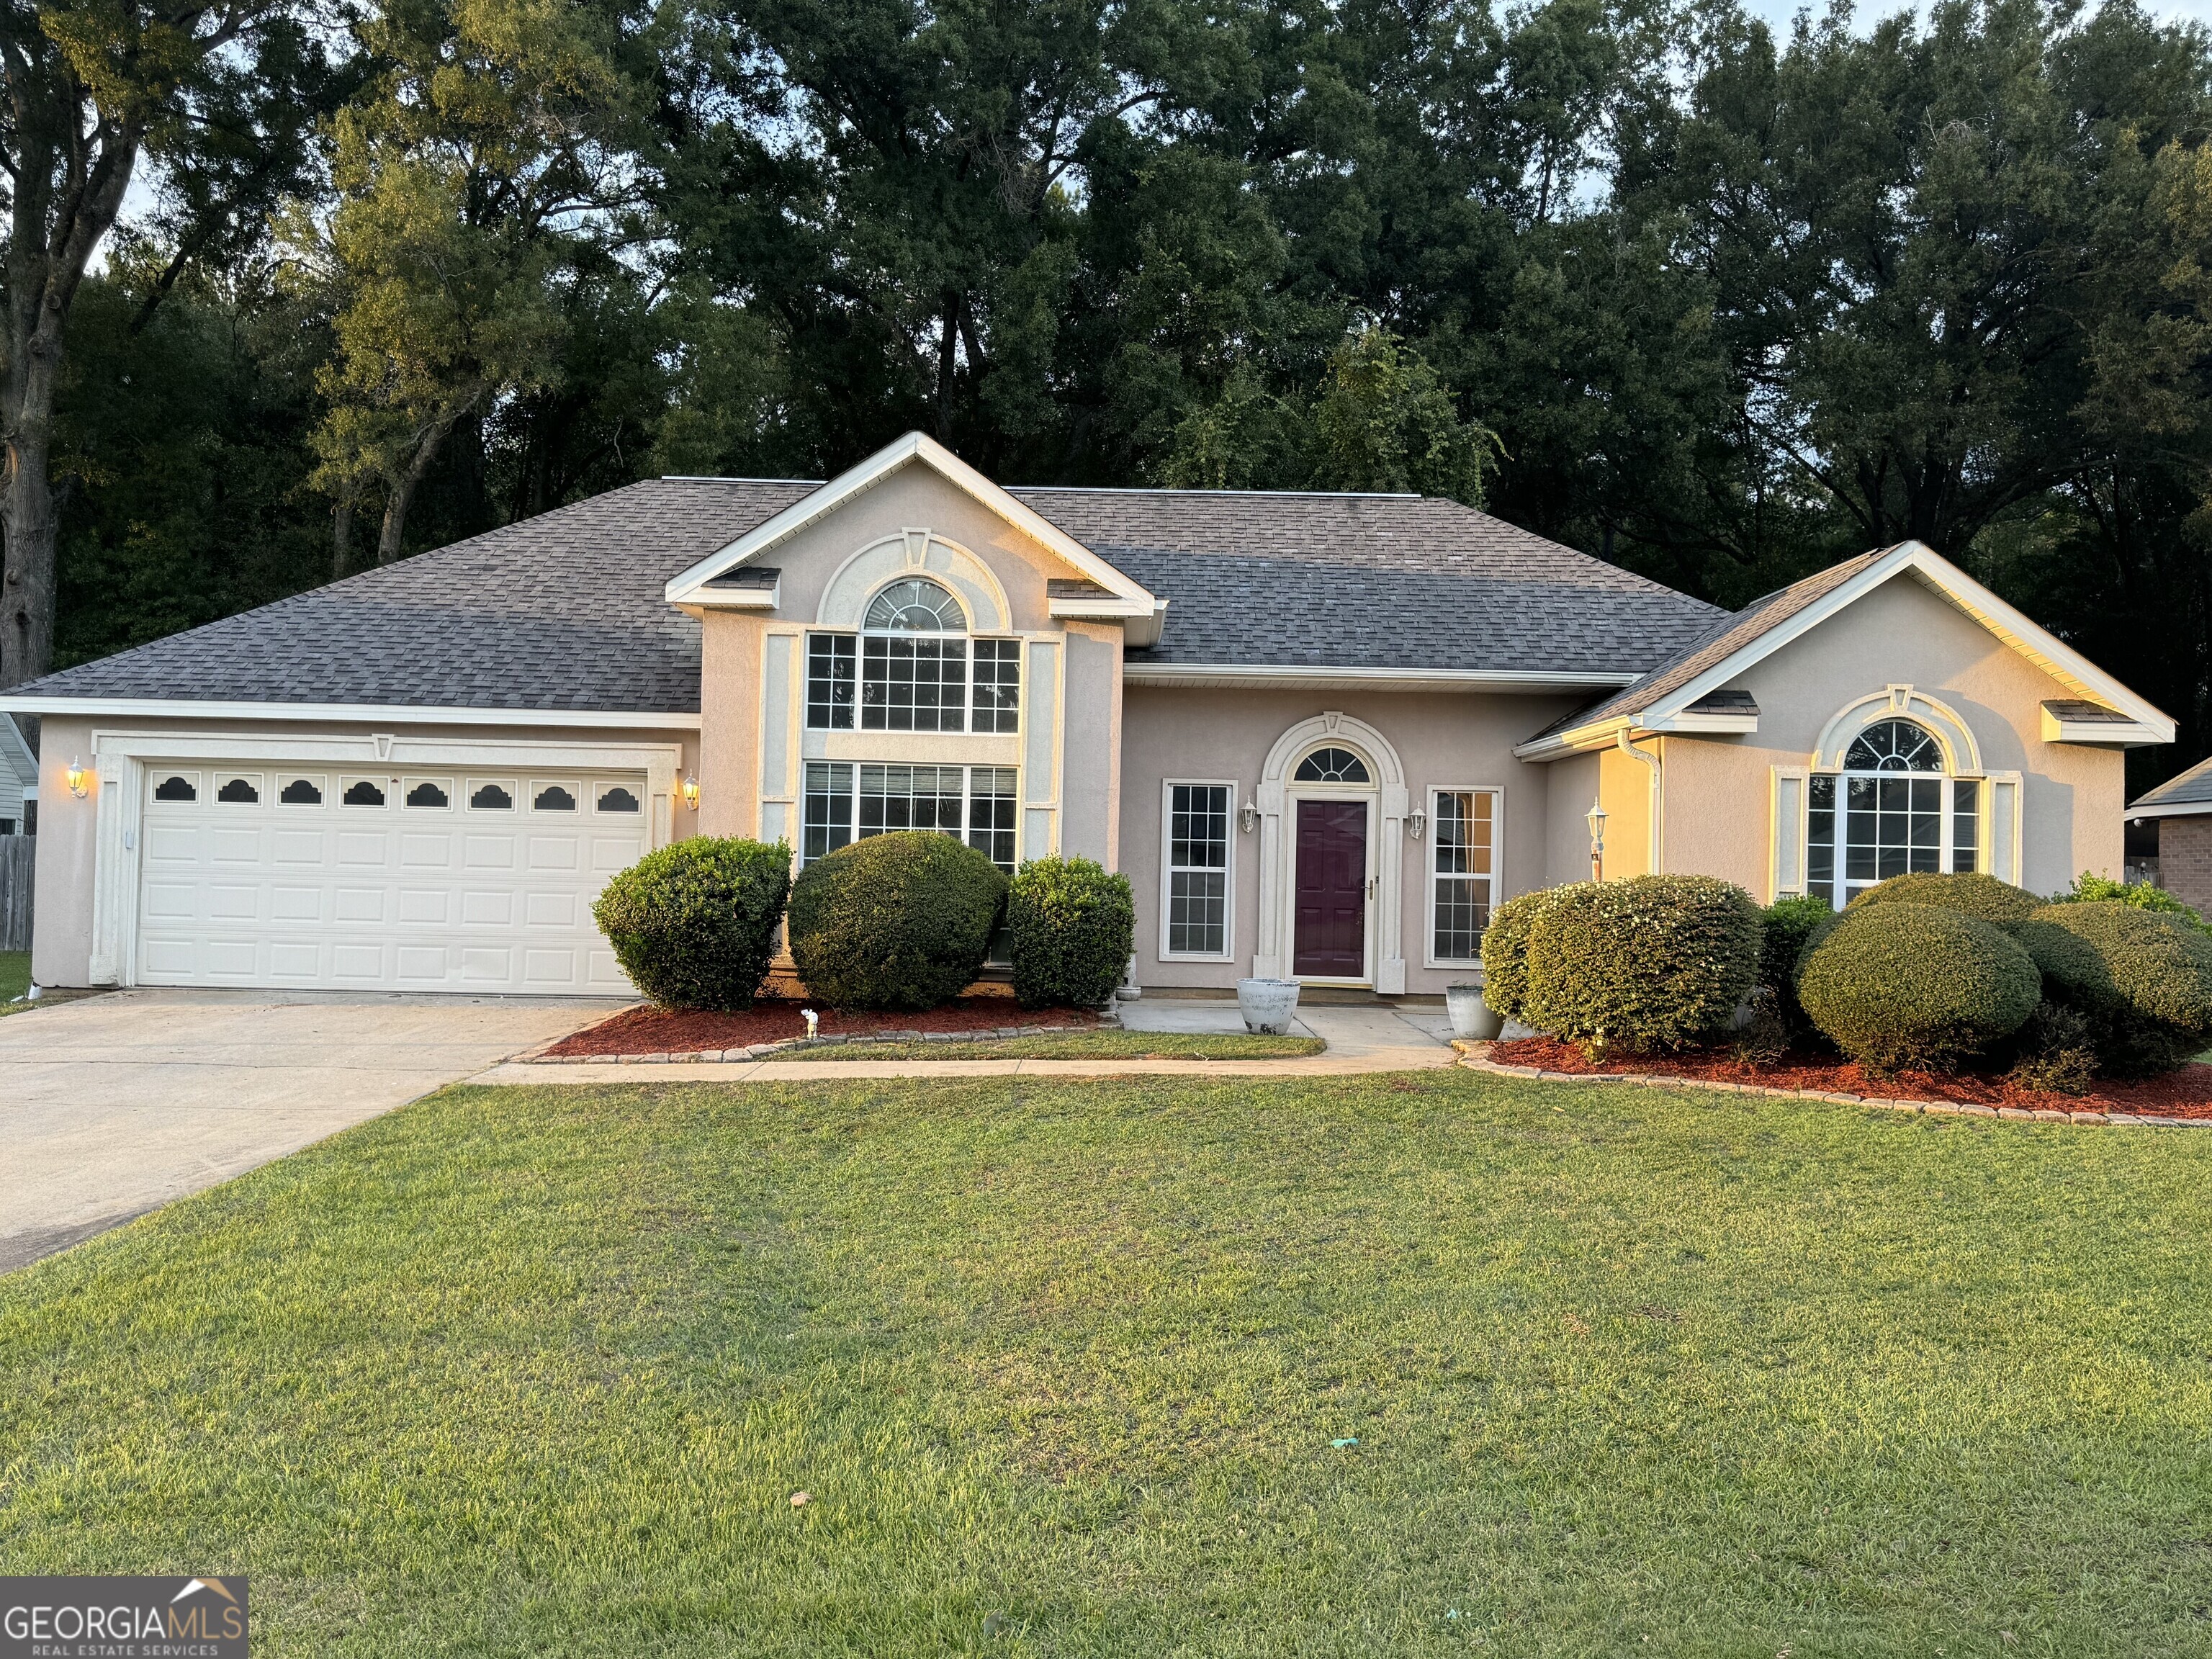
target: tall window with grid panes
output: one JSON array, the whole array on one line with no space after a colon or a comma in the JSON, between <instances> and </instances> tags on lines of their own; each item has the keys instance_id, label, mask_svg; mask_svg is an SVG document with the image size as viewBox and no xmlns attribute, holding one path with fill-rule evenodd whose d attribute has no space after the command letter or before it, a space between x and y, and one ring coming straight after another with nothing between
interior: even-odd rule
<instances>
[{"instance_id":1,"label":"tall window with grid panes","mask_svg":"<svg viewBox=\"0 0 2212 1659\"><path fill-rule=\"evenodd\" d=\"M1942 748L1933 734L1913 720L1889 718L1869 726L1847 749L1840 773L1815 774L1808 782L1808 890L1841 909L1857 892L1892 876L1915 872L1972 872L1978 867L1983 781L1949 775Z\"/></svg>"},{"instance_id":2,"label":"tall window with grid panes","mask_svg":"<svg viewBox=\"0 0 2212 1659\"><path fill-rule=\"evenodd\" d=\"M872 599L859 633L814 630L806 639L805 725L811 731L1009 734L1018 731L1020 641L969 635L964 611L951 591L926 577L903 577L889 584ZM1017 769L1005 766L905 763L810 759L805 768L800 860L807 863L855 840L893 830L930 830L964 839L1011 874L1016 859Z\"/></svg>"}]
</instances>

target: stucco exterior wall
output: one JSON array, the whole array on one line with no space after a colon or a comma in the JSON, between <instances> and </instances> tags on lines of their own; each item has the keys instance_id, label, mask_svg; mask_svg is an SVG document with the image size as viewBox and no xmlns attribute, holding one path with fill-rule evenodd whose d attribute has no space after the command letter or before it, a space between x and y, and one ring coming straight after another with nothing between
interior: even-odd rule
<instances>
[{"instance_id":1,"label":"stucco exterior wall","mask_svg":"<svg viewBox=\"0 0 2212 1659\"><path fill-rule=\"evenodd\" d=\"M1974 621L1909 576L1900 576L1781 648L1731 684L1752 692L1760 709L1759 732L1741 738L1670 736L1664 742L1664 867L1672 872L1712 874L1742 884L1762 900L1772 897L1771 857L1775 833L1770 801L1774 766L1805 766L1825 726L1844 706L1894 684L1908 684L1950 707L1972 730L1984 769L2022 774L2021 884L2038 892L2057 891L2083 870L2120 874L2124 799L2123 750L2043 741L2040 706L2044 699L2076 696Z\"/></svg>"},{"instance_id":2,"label":"stucco exterior wall","mask_svg":"<svg viewBox=\"0 0 2212 1659\"><path fill-rule=\"evenodd\" d=\"M1236 781L1239 805L1253 799L1269 750L1285 731L1332 709L1376 728L1396 749L1411 802L1425 807L1431 787L1480 787L1502 790L1499 898L1547 884L1551 843L1546 823L1552 774L1578 763L1533 766L1515 760L1511 749L1575 705L1572 700L1545 696L1268 690L1200 690L1130 684L1124 689L1121 830L1121 867L1132 880L1137 913L1138 982L1161 988L1227 988L1250 971L1259 938L1261 836L1231 828L1231 868L1232 959L1225 963L1164 958L1161 949L1163 827L1167 781ZM1463 969L1426 967L1429 840L1401 833L1402 876L1399 916L1409 994L1432 994L1468 975Z\"/></svg>"},{"instance_id":3,"label":"stucco exterior wall","mask_svg":"<svg viewBox=\"0 0 2212 1659\"><path fill-rule=\"evenodd\" d=\"M179 720L46 716L41 741L40 848L34 908L32 976L40 985L82 987L92 984L98 809L104 785L94 764L97 743L104 734L159 734L173 736L357 740L368 754L375 733L459 744L498 743L585 747L681 747L678 778L699 767L698 732L680 730L507 726ZM677 800L669 804L672 839L699 833L699 817ZM72 759L82 760L88 774L87 796L78 799L68 787L67 775Z\"/></svg>"},{"instance_id":4,"label":"stucco exterior wall","mask_svg":"<svg viewBox=\"0 0 2212 1659\"><path fill-rule=\"evenodd\" d=\"M766 621L752 614L714 611L702 618L702 707L714 714L702 721L700 737L700 831L715 836L751 838L759 836L762 732L760 717Z\"/></svg>"},{"instance_id":5,"label":"stucco exterior wall","mask_svg":"<svg viewBox=\"0 0 2212 1659\"><path fill-rule=\"evenodd\" d=\"M1121 778L1123 761L1124 704L1121 635L1118 626L1077 623L1067 625L1062 775L1061 850L1064 854L1093 859L1110 871L1121 868Z\"/></svg>"}]
</instances>

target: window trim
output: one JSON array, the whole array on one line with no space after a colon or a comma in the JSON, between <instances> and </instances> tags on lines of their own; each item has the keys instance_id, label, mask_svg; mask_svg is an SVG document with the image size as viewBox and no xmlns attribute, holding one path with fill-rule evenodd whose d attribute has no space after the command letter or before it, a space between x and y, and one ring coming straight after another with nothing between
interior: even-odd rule
<instances>
[{"instance_id":1,"label":"window trim","mask_svg":"<svg viewBox=\"0 0 2212 1659\"><path fill-rule=\"evenodd\" d=\"M1439 878L1436 868L1437 799L1443 793L1487 793L1492 797L1491 837L1490 909L1493 918L1502 900L1505 837L1505 787L1497 784L1432 784L1427 787L1424 805L1427 814L1422 845L1424 908L1421 915L1424 968L1448 971L1480 966L1480 958L1438 958L1435 953L1436 885Z\"/></svg>"},{"instance_id":2,"label":"window trim","mask_svg":"<svg viewBox=\"0 0 2212 1659\"><path fill-rule=\"evenodd\" d=\"M808 626L798 631L796 704L799 732L848 732L884 737L1019 737L1025 732L1029 668L1027 646L1033 636L1021 632L973 629L960 634ZM963 642L963 671L958 703L961 723L957 727L939 726L933 730L869 726L866 721L868 659L865 642L870 639L912 641L957 640ZM819 637L851 640L852 702L845 707L852 718L848 725L813 723L813 641ZM1014 672L1013 725L986 732L975 725L978 646L984 643L1011 645Z\"/></svg>"},{"instance_id":3,"label":"window trim","mask_svg":"<svg viewBox=\"0 0 2212 1659\"><path fill-rule=\"evenodd\" d=\"M956 832L938 828L926 832L950 835L963 845L973 847L974 772L979 769L1012 773L1013 780L1011 799L1014 803L1013 869L1018 872L1024 860L1022 807L1023 769L1020 766L989 761L927 761L862 759L808 756L801 758L795 835L791 838L793 877L813 861L806 854L807 803L811 792L806 783L807 769L816 766L847 768L849 772L848 838L842 845L851 845L866 838L859 834L863 767L927 767L957 769L961 774L961 828ZM818 856L825 858L834 848Z\"/></svg>"},{"instance_id":4,"label":"window trim","mask_svg":"<svg viewBox=\"0 0 2212 1659\"><path fill-rule=\"evenodd\" d=\"M1970 783L1976 790L1974 856L1976 871L2017 884L2018 828L2014 829L2014 873L2005 874L1996 870L1996 791L1999 784L2016 781L2018 774L1961 769L1937 773L1850 771L1826 767L1808 769L1774 769L1775 788L1784 775L1799 778L1802 803L1796 830L1801 883L1795 892L1826 897L1838 913L1848 906L1854 884L1846 873L1847 820L1846 789L1850 780L1935 781L1940 785L1938 873L1954 873L1960 843L1956 840L1956 788ZM1810 878L1810 797L1814 784L1826 779L1836 787L1833 854L1835 872L1823 894ZM1877 876L1874 880L1855 884L1861 892L1885 879ZM1770 885L1779 876L1770 865ZM2017 818L2016 785L2014 811Z\"/></svg>"},{"instance_id":5,"label":"window trim","mask_svg":"<svg viewBox=\"0 0 2212 1659\"><path fill-rule=\"evenodd\" d=\"M1238 796L1243 786L1237 779L1170 777L1163 780L1160 799L1158 938L1156 960L1161 963L1231 963L1237 960L1237 860ZM1170 951L1170 891L1175 866L1171 863L1173 791L1177 787L1222 787L1226 793L1228 805L1223 871L1224 890L1224 950L1218 953Z\"/></svg>"}]
</instances>

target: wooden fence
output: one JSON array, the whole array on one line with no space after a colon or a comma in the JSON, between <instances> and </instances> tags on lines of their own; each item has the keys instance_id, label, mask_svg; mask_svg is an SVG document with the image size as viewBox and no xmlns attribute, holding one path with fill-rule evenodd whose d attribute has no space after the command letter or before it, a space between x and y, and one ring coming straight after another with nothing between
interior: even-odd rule
<instances>
[{"instance_id":1,"label":"wooden fence","mask_svg":"<svg viewBox=\"0 0 2212 1659\"><path fill-rule=\"evenodd\" d=\"M33 836L0 836L0 951L29 951L32 942L33 877L37 838Z\"/></svg>"}]
</instances>

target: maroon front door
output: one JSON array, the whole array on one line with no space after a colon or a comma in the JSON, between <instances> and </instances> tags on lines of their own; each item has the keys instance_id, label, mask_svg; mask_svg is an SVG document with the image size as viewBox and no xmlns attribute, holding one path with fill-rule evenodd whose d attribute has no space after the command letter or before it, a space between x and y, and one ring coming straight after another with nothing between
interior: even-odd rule
<instances>
[{"instance_id":1,"label":"maroon front door","mask_svg":"<svg viewBox=\"0 0 2212 1659\"><path fill-rule=\"evenodd\" d=\"M1357 979L1364 976L1367 806L1365 801L1304 800L1297 802L1297 825L1293 970L1296 975Z\"/></svg>"}]
</instances>

